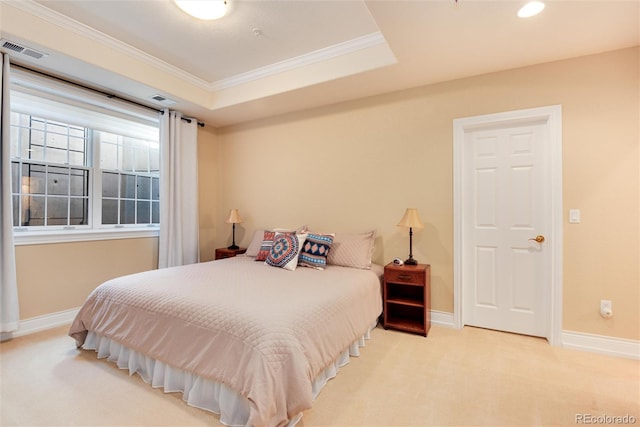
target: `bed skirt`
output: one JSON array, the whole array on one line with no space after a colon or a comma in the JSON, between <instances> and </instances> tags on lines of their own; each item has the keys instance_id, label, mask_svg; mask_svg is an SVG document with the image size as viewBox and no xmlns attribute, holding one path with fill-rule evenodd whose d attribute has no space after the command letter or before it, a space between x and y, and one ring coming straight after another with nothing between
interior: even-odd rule
<instances>
[{"instance_id":1,"label":"bed skirt","mask_svg":"<svg viewBox=\"0 0 640 427\"><path fill-rule=\"evenodd\" d=\"M128 369L130 375L137 374L147 383L156 388L162 387L165 393L176 392L183 392L183 399L188 405L209 411L218 414L222 424L233 427L246 426L249 418L250 403L248 399L221 383L170 366L132 350L116 342L89 331L85 342L81 348L96 351L98 358L104 358L115 363L121 369ZM357 340L346 350L340 354L332 364L325 369L312 383L312 392L314 400L328 381L336 376L340 368L348 363L351 356L359 356L361 347L365 347L365 340L370 338L371 332L376 326L375 322L364 335ZM302 412L291 419L288 425L293 426L302 418Z\"/></svg>"}]
</instances>

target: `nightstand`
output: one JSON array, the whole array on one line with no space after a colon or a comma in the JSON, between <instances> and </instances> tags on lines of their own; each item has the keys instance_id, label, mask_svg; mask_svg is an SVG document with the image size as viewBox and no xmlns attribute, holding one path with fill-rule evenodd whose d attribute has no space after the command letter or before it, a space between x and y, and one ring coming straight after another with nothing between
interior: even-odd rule
<instances>
[{"instance_id":1,"label":"nightstand","mask_svg":"<svg viewBox=\"0 0 640 427\"><path fill-rule=\"evenodd\" d=\"M410 265L397 265L390 263L384 267L383 294L383 327L420 334L426 337L429 331L431 322L430 315L430 265L426 264Z\"/></svg>"},{"instance_id":2,"label":"nightstand","mask_svg":"<svg viewBox=\"0 0 640 427\"><path fill-rule=\"evenodd\" d=\"M215 251L215 260L223 259L228 258L235 257L236 255L243 254L246 252L246 248L233 249L225 248L217 248Z\"/></svg>"}]
</instances>

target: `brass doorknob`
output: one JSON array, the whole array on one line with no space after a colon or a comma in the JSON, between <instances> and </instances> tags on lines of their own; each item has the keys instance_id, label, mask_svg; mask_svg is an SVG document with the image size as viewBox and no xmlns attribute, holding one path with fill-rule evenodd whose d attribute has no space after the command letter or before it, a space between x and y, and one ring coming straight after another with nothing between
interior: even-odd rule
<instances>
[{"instance_id":1,"label":"brass doorknob","mask_svg":"<svg viewBox=\"0 0 640 427\"><path fill-rule=\"evenodd\" d=\"M545 237L541 235L537 235L535 238L527 239L530 241L536 241L538 243L543 243L545 241Z\"/></svg>"}]
</instances>

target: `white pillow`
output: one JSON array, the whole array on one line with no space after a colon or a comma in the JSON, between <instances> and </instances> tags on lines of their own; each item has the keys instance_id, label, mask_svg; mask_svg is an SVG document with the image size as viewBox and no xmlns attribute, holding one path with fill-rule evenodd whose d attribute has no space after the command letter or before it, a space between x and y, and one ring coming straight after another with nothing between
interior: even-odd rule
<instances>
[{"instance_id":1,"label":"white pillow","mask_svg":"<svg viewBox=\"0 0 640 427\"><path fill-rule=\"evenodd\" d=\"M336 233L330 250L327 259L328 265L334 265L365 269L371 269L371 259L373 254L375 235L375 230L363 233Z\"/></svg>"},{"instance_id":2,"label":"white pillow","mask_svg":"<svg viewBox=\"0 0 640 427\"><path fill-rule=\"evenodd\" d=\"M254 257L257 256L264 238L264 230L260 229L255 231L252 239L245 253L245 255Z\"/></svg>"}]
</instances>

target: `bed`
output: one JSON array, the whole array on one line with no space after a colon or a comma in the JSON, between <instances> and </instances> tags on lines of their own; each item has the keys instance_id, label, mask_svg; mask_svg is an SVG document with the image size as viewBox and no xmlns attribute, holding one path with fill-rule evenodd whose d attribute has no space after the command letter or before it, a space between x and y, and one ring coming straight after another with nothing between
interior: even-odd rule
<instances>
[{"instance_id":1,"label":"bed","mask_svg":"<svg viewBox=\"0 0 640 427\"><path fill-rule=\"evenodd\" d=\"M262 427L295 425L323 386L352 355L357 355L381 313L380 280L383 267L373 264L359 268L329 263L321 268L275 268L250 256L237 257L134 274L105 282L93 291L82 306L69 331L80 348L97 351L99 359L104 357L137 374L154 387L163 387L165 392L181 391L188 404L218 413L223 424Z\"/></svg>"}]
</instances>

